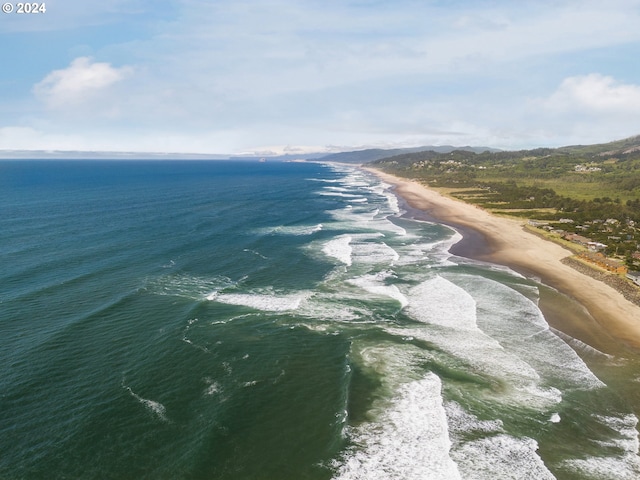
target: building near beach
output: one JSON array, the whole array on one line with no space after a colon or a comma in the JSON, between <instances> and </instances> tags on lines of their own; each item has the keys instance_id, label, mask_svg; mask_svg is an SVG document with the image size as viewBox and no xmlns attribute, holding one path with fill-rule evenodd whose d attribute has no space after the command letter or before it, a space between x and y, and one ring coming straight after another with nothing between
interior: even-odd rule
<instances>
[{"instance_id":1,"label":"building near beach","mask_svg":"<svg viewBox=\"0 0 640 480\"><path fill-rule=\"evenodd\" d=\"M639 287L640 285L640 272L637 271L627 272L626 277Z\"/></svg>"},{"instance_id":2,"label":"building near beach","mask_svg":"<svg viewBox=\"0 0 640 480\"><path fill-rule=\"evenodd\" d=\"M592 241L591 239L574 233L566 233L564 236L565 239L570 241L581 245L586 246Z\"/></svg>"},{"instance_id":3,"label":"building near beach","mask_svg":"<svg viewBox=\"0 0 640 480\"><path fill-rule=\"evenodd\" d=\"M580 258L586 261L613 273L622 274L627 274L628 270L626 266L621 262L608 258L601 253L588 252L584 252L579 254Z\"/></svg>"},{"instance_id":4,"label":"building near beach","mask_svg":"<svg viewBox=\"0 0 640 480\"><path fill-rule=\"evenodd\" d=\"M599 242L588 242L587 245L589 249L589 250L597 252L606 249L607 245Z\"/></svg>"}]
</instances>

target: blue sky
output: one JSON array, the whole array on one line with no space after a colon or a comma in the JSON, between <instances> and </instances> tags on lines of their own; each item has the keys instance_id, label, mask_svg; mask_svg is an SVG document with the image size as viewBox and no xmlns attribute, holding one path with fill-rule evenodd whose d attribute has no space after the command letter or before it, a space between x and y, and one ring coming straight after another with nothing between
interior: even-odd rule
<instances>
[{"instance_id":1,"label":"blue sky","mask_svg":"<svg viewBox=\"0 0 640 480\"><path fill-rule=\"evenodd\" d=\"M45 13L34 15L0 14L0 149L214 153L332 151L341 149L449 144L517 148L595 143L640 134L640 0L539 0L535 1L377 0L100 0L47 0Z\"/></svg>"}]
</instances>

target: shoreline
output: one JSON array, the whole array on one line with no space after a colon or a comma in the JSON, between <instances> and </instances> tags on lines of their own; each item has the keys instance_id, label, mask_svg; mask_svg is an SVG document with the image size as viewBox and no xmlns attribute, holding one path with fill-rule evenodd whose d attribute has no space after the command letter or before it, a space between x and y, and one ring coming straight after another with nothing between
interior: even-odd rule
<instances>
[{"instance_id":1,"label":"shoreline","mask_svg":"<svg viewBox=\"0 0 640 480\"><path fill-rule=\"evenodd\" d=\"M600 337L604 334L617 344L630 349L636 353L640 352L640 307L628 300L614 288L571 267L561 260L571 256L572 252L557 244L544 239L524 229L525 221L496 216L477 206L445 196L412 180L401 178L373 168L361 166L364 170L374 174L394 187L394 191L409 207L415 218L444 224L460 231L464 238L451 248L450 252L455 255L506 266L527 277L535 279L568 297L564 302L550 292L541 293L540 307L550 326L576 337L591 341L592 346L604 348L611 343Z\"/></svg>"}]
</instances>

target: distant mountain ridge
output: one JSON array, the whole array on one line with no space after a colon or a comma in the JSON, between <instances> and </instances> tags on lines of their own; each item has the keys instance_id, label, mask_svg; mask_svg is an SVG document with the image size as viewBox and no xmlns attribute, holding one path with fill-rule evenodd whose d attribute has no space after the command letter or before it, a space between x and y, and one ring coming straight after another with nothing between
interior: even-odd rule
<instances>
[{"instance_id":1,"label":"distant mountain ridge","mask_svg":"<svg viewBox=\"0 0 640 480\"><path fill-rule=\"evenodd\" d=\"M640 135L636 135L634 136L610 142L590 145L577 145L561 147L557 149L563 153L567 153L589 155L595 155L594 154L603 156L607 155L628 154L636 151L640 151Z\"/></svg>"},{"instance_id":2,"label":"distant mountain ridge","mask_svg":"<svg viewBox=\"0 0 640 480\"><path fill-rule=\"evenodd\" d=\"M533 155L537 156L562 154L575 155L582 155L586 157L601 157L632 154L640 151L640 134L623 139L605 143L589 145L572 145L555 148L546 147L524 150L506 150L481 146L462 146L458 147L449 145L386 149L376 148L352 150L328 154L324 152L272 155L246 154L219 154L136 152L112 151L13 150L0 150L0 159L58 159L81 160L259 160L263 158L270 161L305 160L359 164L373 162L387 158L424 152L429 152L434 155L461 152L480 154L485 153L511 157Z\"/></svg>"},{"instance_id":3,"label":"distant mountain ridge","mask_svg":"<svg viewBox=\"0 0 640 480\"><path fill-rule=\"evenodd\" d=\"M319 157L312 158L315 160L333 162L359 164L372 162L382 159L399 155L421 152L449 153L456 150L465 151L476 153L489 152L498 152L502 150L488 147L472 147L470 146L456 147L448 145L442 146L426 146L406 148L386 149L368 149L335 153Z\"/></svg>"},{"instance_id":4,"label":"distant mountain ridge","mask_svg":"<svg viewBox=\"0 0 640 480\"><path fill-rule=\"evenodd\" d=\"M457 162L455 166L446 167L449 173L462 172L468 166L472 169L492 169L500 164L504 168L515 168L521 171L521 177L540 175L557 178L563 174L595 168L608 173L606 180L612 180L612 176L635 176L640 174L640 135L601 144L564 146L555 148L545 147L523 150L498 150L478 152L461 148L442 153L431 150L402 153L370 161L375 165L395 165L399 168L405 167L420 170L426 163L439 164ZM477 171L466 171L474 176L483 176ZM575 183L575 179L566 179L571 183Z\"/></svg>"},{"instance_id":5,"label":"distant mountain ridge","mask_svg":"<svg viewBox=\"0 0 640 480\"><path fill-rule=\"evenodd\" d=\"M600 157L622 155L628 155L640 151L640 135L630 137L605 143L586 145L572 145L555 148L547 147L541 147L533 149L517 150L505 150L480 146L468 146L456 147L451 145L388 149L369 149L341 152L311 158L314 160L332 162L360 164L382 161L394 157L398 160L415 158L414 154L423 153L428 157L457 152L471 154L497 154L498 158L554 155L566 155L590 157Z\"/></svg>"}]
</instances>

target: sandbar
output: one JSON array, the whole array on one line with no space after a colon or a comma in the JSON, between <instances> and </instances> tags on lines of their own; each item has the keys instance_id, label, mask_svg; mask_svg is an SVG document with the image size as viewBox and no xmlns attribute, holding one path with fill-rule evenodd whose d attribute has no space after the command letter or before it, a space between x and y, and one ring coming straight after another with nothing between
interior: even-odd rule
<instances>
[{"instance_id":1,"label":"sandbar","mask_svg":"<svg viewBox=\"0 0 640 480\"><path fill-rule=\"evenodd\" d=\"M640 308L610 286L561 263L562 259L573 254L561 246L538 236L524 229L525 220L497 216L477 206L445 196L415 181L398 177L369 167L363 168L395 187L395 192L410 206L423 212L438 222L461 230L466 246L454 254L506 266L528 277L533 278L578 302L587 310L590 317L610 336L618 342L636 352L640 351ZM557 318L563 312L554 311L553 305L547 305L549 311ZM543 312L547 313L541 304Z\"/></svg>"}]
</instances>

